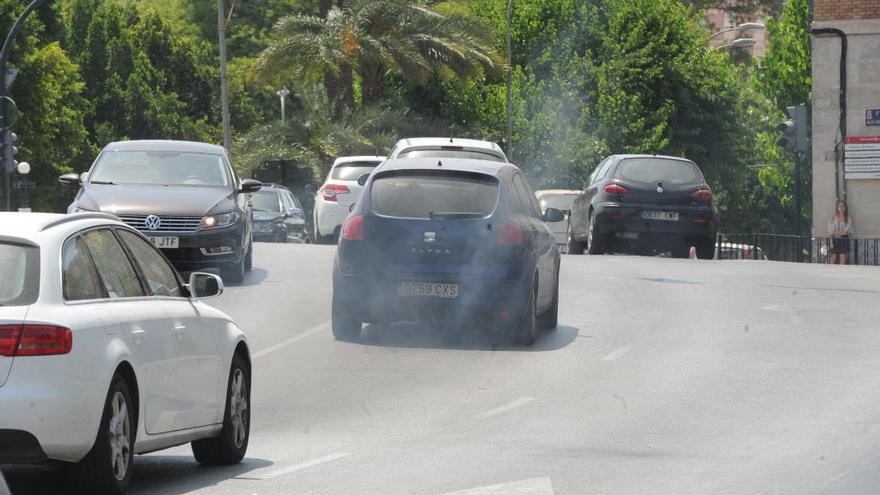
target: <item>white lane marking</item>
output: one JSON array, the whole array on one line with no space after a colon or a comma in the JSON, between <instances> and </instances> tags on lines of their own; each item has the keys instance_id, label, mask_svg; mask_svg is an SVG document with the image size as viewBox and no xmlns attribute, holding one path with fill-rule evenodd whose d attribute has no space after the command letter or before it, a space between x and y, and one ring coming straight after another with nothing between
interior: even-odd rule
<instances>
[{"instance_id":1,"label":"white lane marking","mask_svg":"<svg viewBox=\"0 0 880 495\"><path fill-rule=\"evenodd\" d=\"M270 347L257 352L252 355L253 359L259 358L268 354L276 351L320 332L328 330L330 326L330 322L324 322L314 327L284 341Z\"/></svg>"},{"instance_id":2,"label":"white lane marking","mask_svg":"<svg viewBox=\"0 0 880 495\"><path fill-rule=\"evenodd\" d=\"M623 346L613 351L609 354L602 358L602 361L613 361L621 357L627 353L632 350L631 346Z\"/></svg>"},{"instance_id":3,"label":"white lane marking","mask_svg":"<svg viewBox=\"0 0 880 495\"><path fill-rule=\"evenodd\" d=\"M511 402L491 410L482 413L476 416L478 418L487 418L503 413L521 406L535 400L535 397L522 397Z\"/></svg>"},{"instance_id":4,"label":"white lane marking","mask_svg":"<svg viewBox=\"0 0 880 495\"><path fill-rule=\"evenodd\" d=\"M269 471L259 476L258 479L265 480L274 478L310 468L350 456L352 453L335 453L321 457L294 465Z\"/></svg>"},{"instance_id":5,"label":"white lane marking","mask_svg":"<svg viewBox=\"0 0 880 495\"><path fill-rule=\"evenodd\" d=\"M514 482L476 488L446 493L445 495L554 495L551 481L549 477L543 477Z\"/></svg>"}]
</instances>

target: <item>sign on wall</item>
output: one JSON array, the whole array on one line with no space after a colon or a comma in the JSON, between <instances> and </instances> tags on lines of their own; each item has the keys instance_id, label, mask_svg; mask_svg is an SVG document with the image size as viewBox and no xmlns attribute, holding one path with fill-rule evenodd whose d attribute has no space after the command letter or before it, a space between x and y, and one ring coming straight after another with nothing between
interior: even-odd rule
<instances>
[{"instance_id":1,"label":"sign on wall","mask_svg":"<svg viewBox=\"0 0 880 495\"><path fill-rule=\"evenodd\" d=\"M846 179L880 179L880 136L855 136L846 138L845 149L844 175ZM867 124L880 126L880 109L876 109L878 124ZM870 118L871 110L869 109L866 116L866 123Z\"/></svg>"},{"instance_id":2,"label":"sign on wall","mask_svg":"<svg viewBox=\"0 0 880 495\"><path fill-rule=\"evenodd\" d=\"M880 126L880 108L870 108L866 110L866 127L876 127Z\"/></svg>"}]
</instances>

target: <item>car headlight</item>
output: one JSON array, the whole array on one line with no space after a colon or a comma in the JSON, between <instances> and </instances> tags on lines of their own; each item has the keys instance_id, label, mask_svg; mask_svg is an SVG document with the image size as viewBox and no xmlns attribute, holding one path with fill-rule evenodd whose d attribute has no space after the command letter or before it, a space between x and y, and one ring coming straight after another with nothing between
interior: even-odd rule
<instances>
[{"instance_id":1,"label":"car headlight","mask_svg":"<svg viewBox=\"0 0 880 495\"><path fill-rule=\"evenodd\" d=\"M238 219L238 214L235 212L230 212L214 215L204 216L201 223L201 228L205 229L209 229L225 227L234 224Z\"/></svg>"}]
</instances>

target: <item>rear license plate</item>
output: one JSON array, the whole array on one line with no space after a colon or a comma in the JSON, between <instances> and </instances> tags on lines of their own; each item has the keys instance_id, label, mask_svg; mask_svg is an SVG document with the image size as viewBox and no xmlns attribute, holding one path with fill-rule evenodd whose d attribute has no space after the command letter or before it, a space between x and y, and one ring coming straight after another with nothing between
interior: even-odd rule
<instances>
[{"instance_id":1,"label":"rear license plate","mask_svg":"<svg viewBox=\"0 0 880 495\"><path fill-rule=\"evenodd\" d=\"M179 237L165 237L148 237L155 247L162 249L179 249Z\"/></svg>"},{"instance_id":2,"label":"rear license plate","mask_svg":"<svg viewBox=\"0 0 880 495\"><path fill-rule=\"evenodd\" d=\"M398 289L398 294L402 296L415 296L445 298L457 298L458 294L458 284L418 282L402 282Z\"/></svg>"},{"instance_id":3,"label":"rear license plate","mask_svg":"<svg viewBox=\"0 0 880 495\"><path fill-rule=\"evenodd\" d=\"M643 211L641 214L642 218L645 219L667 221L679 221L679 212L648 211Z\"/></svg>"}]
</instances>

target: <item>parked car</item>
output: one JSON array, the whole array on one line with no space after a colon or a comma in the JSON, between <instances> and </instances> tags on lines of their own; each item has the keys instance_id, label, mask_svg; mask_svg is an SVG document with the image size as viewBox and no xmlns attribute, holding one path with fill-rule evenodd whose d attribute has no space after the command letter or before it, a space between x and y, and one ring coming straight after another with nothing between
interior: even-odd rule
<instances>
[{"instance_id":1,"label":"parked car","mask_svg":"<svg viewBox=\"0 0 880 495\"><path fill-rule=\"evenodd\" d=\"M138 231L107 214L93 213L66 215L0 213L0 295L0 464L63 461L79 488L88 493L123 493L132 476L132 456L191 442L196 460L203 464L236 464L244 457L248 444L250 421L250 357L246 338L231 317L201 301L222 294L223 282L216 274L192 273L186 285L166 257Z\"/></svg>"},{"instance_id":2,"label":"parked car","mask_svg":"<svg viewBox=\"0 0 880 495\"><path fill-rule=\"evenodd\" d=\"M715 254L714 259L725 260L737 259L756 260L768 260L768 258L760 246L745 244L741 244L726 242L719 242L715 247Z\"/></svg>"},{"instance_id":3,"label":"parked car","mask_svg":"<svg viewBox=\"0 0 880 495\"><path fill-rule=\"evenodd\" d=\"M80 175L70 174L60 177L60 183L82 186L67 213L88 211L112 213L146 235L148 239L163 251L179 270L190 271L219 268L224 279L230 282L241 282L252 265L252 225L253 219L250 194L259 190L262 184L258 181L239 179L224 148L210 144L179 141L128 141L112 143L106 146L83 179Z\"/></svg>"},{"instance_id":4,"label":"parked car","mask_svg":"<svg viewBox=\"0 0 880 495\"><path fill-rule=\"evenodd\" d=\"M557 319L560 256L546 222L562 220L564 214L551 207L542 214L533 193L517 166L504 162L467 159L416 159L388 160L368 178L362 198L344 223L333 272L332 330L335 337L342 340L357 339L364 323L435 319L461 316L485 322L520 344L532 345L540 328L555 328Z\"/></svg>"},{"instance_id":5,"label":"parked car","mask_svg":"<svg viewBox=\"0 0 880 495\"><path fill-rule=\"evenodd\" d=\"M687 258L690 245L695 247L699 258L708 259L713 258L716 229L715 211L712 201L712 193L699 167L692 161L677 157L654 155L612 155L601 162L591 174L589 181L575 199L570 216L568 240L570 254L581 254L586 250L591 254L601 254L614 244L669 249L675 257Z\"/></svg>"},{"instance_id":6,"label":"parked car","mask_svg":"<svg viewBox=\"0 0 880 495\"><path fill-rule=\"evenodd\" d=\"M275 184L263 184L262 189L252 195L254 215L254 240L284 243L290 242L303 243L310 242L310 237L306 227L305 217L303 208L299 201L293 193L285 187Z\"/></svg>"},{"instance_id":7,"label":"parked car","mask_svg":"<svg viewBox=\"0 0 880 495\"><path fill-rule=\"evenodd\" d=\"M507 158L500 146L492 142L479 140L456 138L422 137L420 138L409 138L398 141L389 155L388 159L417 158L451 158L485 160L503 162L508 162Z\"/></svg>"},{"instance_id":8,"label":"parked car","mask_svg":"<svg viewBox=\"0 0 880 495\"><path fill-rule=\"evenodd\" d=\"M351 206L358 200L363 188L357 181L363 175L371 173L373 169L386 159L382 156L353 156L337 158L332 166L324 183L316 192L313 219L314 232L313 238L314 242L320 244L335 243L339 235L342 223L350 211Z\"/></svg>"},{"instance_id":9,"label":"parked car","mask_svg":"<svg viewBox=\"0 0 880 495\"><path fill-rule=\"evenodd\" d=\"M546 211L547 208L555 208L563 212L565 218L558 222L554 222L549 224L554 235L557 248L563 253L567 253L568 241L568 219L571 209L572 204L577 195L581 191L575 190L551 189L549 190L540 190L535 193L542 212Z\"/></svg>"}]
</instances>

